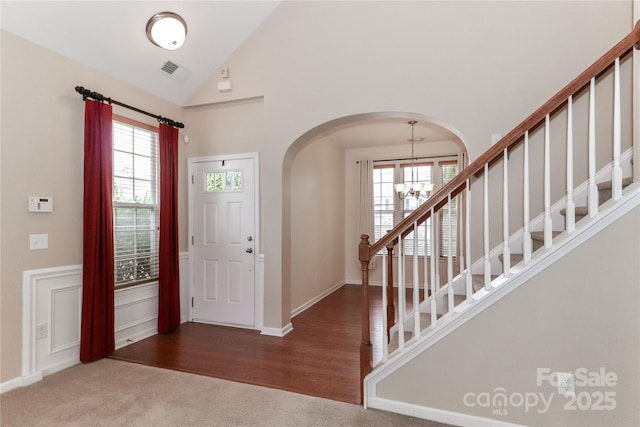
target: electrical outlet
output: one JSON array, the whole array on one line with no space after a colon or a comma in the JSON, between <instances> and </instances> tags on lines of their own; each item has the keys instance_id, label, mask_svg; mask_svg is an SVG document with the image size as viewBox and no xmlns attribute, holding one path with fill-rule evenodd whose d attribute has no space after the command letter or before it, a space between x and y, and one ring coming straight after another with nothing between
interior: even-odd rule
<instances>
[{"instance_id":1,"label":"electrical outlet","mask_svg":"<svg viewBox=\"0 0 640 427\"><path fill-rule=\"evenodd\" d=\"M223 78L228 78L229 76L229 71L227 67L224 67L220 69L220 77Z\"/></svg>"},{"instance_id":2,"label":"electrical outlet","mask_svg":"<svg viewBox=\"0 0 640 427\"><path fill-rule=\"evenodd\" d=\"M37 325L37 329L36 334L37 334L36 339L42 339L47 337L48 335L48 324L45 323Z\"/></svg>"},{"instance_id":3,"label":"electrical outlet","mask_svg":"<svg viewBox=\"0 0 640 427\"><path fill-rule=\"evenodd\" d=\"M565 396L575 396L575 375L570 372L558 372L558 392Z\"/></svg>"}]
</instances>

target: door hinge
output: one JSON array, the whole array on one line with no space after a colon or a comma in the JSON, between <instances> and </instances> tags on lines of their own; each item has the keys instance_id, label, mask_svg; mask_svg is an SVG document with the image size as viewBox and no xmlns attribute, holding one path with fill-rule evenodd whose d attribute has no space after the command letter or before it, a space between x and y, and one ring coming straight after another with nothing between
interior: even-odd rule
<instances>
[{"instance_id":1,"label":"door hinge","mask_svg":"<svg viewBox=\"0 0 640 427\"><path fill-rule=\"evenodd\" d=\"M194 299L192 296L191 301L191 306L194 307Z\"/></svg>"},{"instance_id":2,"label":"door hinge","mask_svg":"<svg viewBox=\"0 0 640 427\"><path fill-rule=\"evenodd\" d=\"M192 234L191 240L191 244L194 245L194 237Z\"/></svg>"},{"instance_id":3,"label":"door hinge","mask_svg":"<svg viewBox=\"0 0 640 427\"><path fill-rule=\"evenodd\" d=\"M194 175L192 175L192 184L194 184Z\"/></svg>"}]
</instances>

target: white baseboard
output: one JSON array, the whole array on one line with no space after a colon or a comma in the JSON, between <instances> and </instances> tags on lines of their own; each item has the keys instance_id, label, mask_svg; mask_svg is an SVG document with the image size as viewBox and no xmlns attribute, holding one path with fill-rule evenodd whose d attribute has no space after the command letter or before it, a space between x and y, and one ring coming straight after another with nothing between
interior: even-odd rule
<instances>
[{"instance_id":1,"label":"white baseboard","mask_svg":"<svg viewBox=\"0 0 640 427\"><path fill-rule=\"evenodd\" d=\"M76 365L80 363L79 357L74 359L68 359L59 363L53 365L45 369L41 373L43 377L63 370ZM38 380L34 381L35 382ZM24 384L27 385L29 384Z\"/></svg>"},{"instance_id":2,"label":"white baseboard","mask_svg":"<svg viewBox=\"0 0 640 427\"><path fill-rule=\"evenodd\" d=\"M509 423L498 420L481 417L434 408L390 400L378 397L367 397L367 408L373 408L428 420L454 425L479 427L483 426L492 427L507 427L518 426L518 424Z\"/></svg>"},{"instance_id":3,"label":"white baseboard","mask_svg":"<svg viewBox=\"0 0 640 427\"><path fill-rule=\"evenodd\" d=\"M290 323L281 328L263 327L260 334L265 335L279 337L283 337L294 329L291 323Z\"/></svg>"},{"instance_id":4,"label":"white baseboard","mask_svg":"<svg viewBox=\"0 0 640 427\"><path fill-rule=\"evenodd\" d=\"M0 383L0 394L2 394L15 389L25 386L23 377L19 377L2 383ZM42 375L40 372L39 379L33 379L30 384L42 379Z\"/></svg>"},{"instance_id":5,"label":"white baseboard","mask_svg":"<svg viewBox=\"0 0 640 427\"><path fill-rule=\"evenodd\" d=\"M299 314L323 299L338 289L345 285L345 282L341 282L336 285L325 291L319 295L308 301L297 308L291 311L291 316L292 318Z\"/></svg>"}]
</instances>

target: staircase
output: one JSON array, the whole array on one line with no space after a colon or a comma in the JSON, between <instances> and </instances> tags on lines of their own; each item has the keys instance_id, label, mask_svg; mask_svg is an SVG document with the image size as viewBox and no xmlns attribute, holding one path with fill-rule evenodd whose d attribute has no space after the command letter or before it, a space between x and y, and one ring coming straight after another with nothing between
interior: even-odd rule
<instances>
[{"instance_id":1,"label":"staircase","mask_svg":"<svg viewBox=\"0 0 640 427\"><path fill-rule=\"evenodd\" d=\"M640 22L632 32L558 93L488 150L389 232L385 237L372 244L366 235L360 236L359 257L362 267L363 308L368 306L369 292L374 291L369 286L369 276L378 274L382 285L382 304L387 307L386 315L379 319L370 319L366 308L362 315L361 374L365 407L379 380L427 349L560 258L633 206L640 205L640 181L634 180L633 153L640 148L637 128L635 141L630 100L633 89L631 74L633 48L640 49ZM431 237L431 247L435 249L439 217L456 208L447 209L454 201L458 207L458 231L453 234L451 215L447 222L449 229L444 231L449 247L457 247L459 252L446 255L446 268L441 269L436 256L420 258L415 245L411 255L404 255L404 240L410 234L420 231ZM381 271L370 271L369 264L374 257L380 258ZM371 330L382 331L380 336L371 336ZM426 228L434 225L434 233Z\"/></svg>"}]
</instances>

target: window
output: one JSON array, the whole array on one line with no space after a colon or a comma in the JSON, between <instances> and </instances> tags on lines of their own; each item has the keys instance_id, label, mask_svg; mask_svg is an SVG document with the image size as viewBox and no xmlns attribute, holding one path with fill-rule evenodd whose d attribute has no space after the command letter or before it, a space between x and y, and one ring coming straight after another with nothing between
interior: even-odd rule
<instances>
[{"instance_id":1,"label":"window","mask_svg":"<svg viewBox=\"0 0 640 427\"><path fill-rule=\"evenodd\" d=\"M390 230L402 219L410 215L425 199L418 200L414 197L410 197L400 200L394 190L394 184L414 181L434 183L434 192L450 181L458 172L457 160L454 156L447 158L424 159L414 164L412 169L411 164L395 162L381 162L375 165L373 173L374 197L374 240L378 240ZM439 246L440 256L447 256L449 252L448 237L448 207L444 207L437 219L439 224ZM431 217L427 222L426 230L423 224L418 229L417 242L418 256L431 255ZM457 206L455 198L451 204L452 213L452 255L456 256L457 244ZM414 231L404 239L404 254L413 256L414 244Z\"/></svg>"},{"instance_id":2,"label":"window","mask_svg":"<svg viewBox=\"0 0 640 427\"><path fill-rule=\"evenodd\" d=\"M447 205L442 208L440 216L440 256L449 256L449 243L448 234L449 208L451 208L451 221L452 225L451 230L451 252L452 256L456 256L457 246L457 198L451 199L451 206ZM457 162L453 161L444 162L439 163L440 169L440 173L442 181L442 186L446 185L458 172Z\"/></svg>"},{"instance_id":3,"label":"window","mask_svg":"<svg viewBox=\"0 0 640 427\"><path fill-rule=\"evenodd\" d=\"M158 177L158 134L156 128L120 117L114 115L113 128L113 209L115 286L135 284L157 279L158 275L159 200Z\"/></svg>"}]
</instances>

